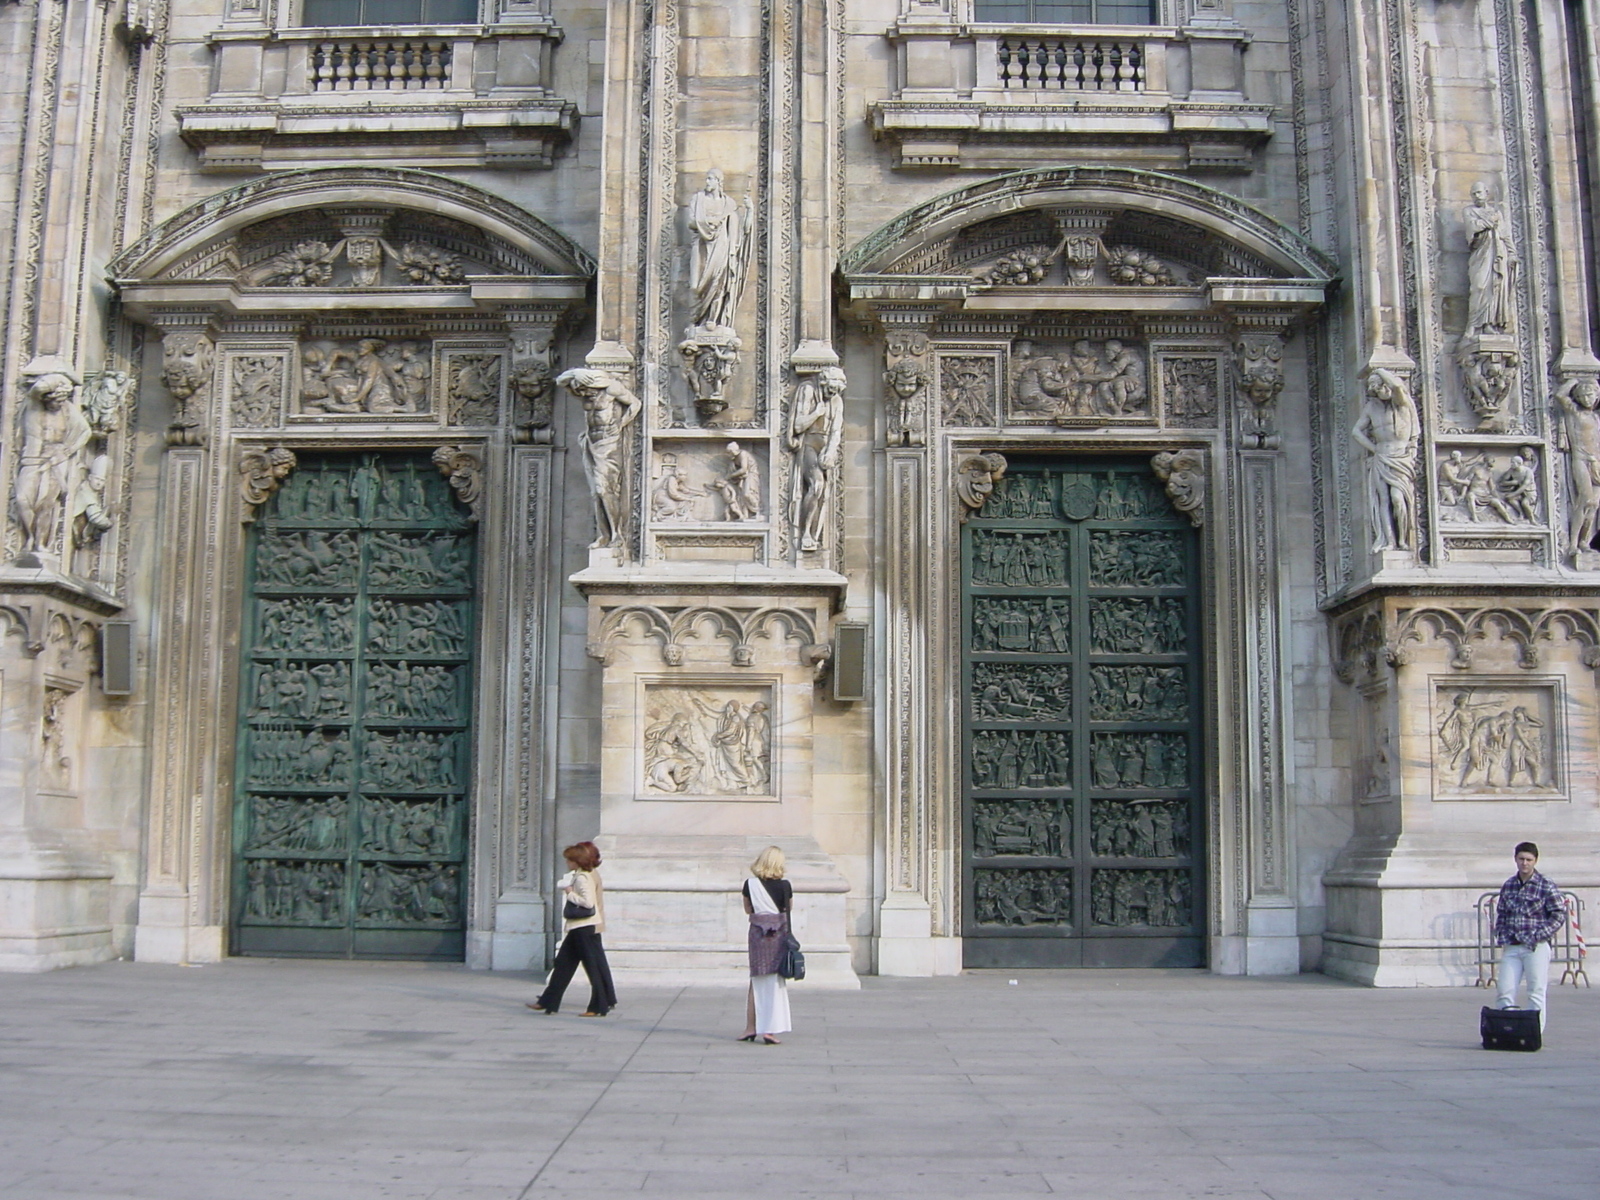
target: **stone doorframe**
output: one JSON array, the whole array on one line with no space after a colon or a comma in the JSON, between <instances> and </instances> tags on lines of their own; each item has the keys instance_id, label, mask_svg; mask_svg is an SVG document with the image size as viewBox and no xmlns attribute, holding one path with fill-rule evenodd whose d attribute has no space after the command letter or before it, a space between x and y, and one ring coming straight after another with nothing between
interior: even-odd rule
<instances>
[{"instance_id":1,"label":"stone doorframe","mask_svg":"<svg viewBox=\"0 0 1600 1200\"><path fill-rule=\"evenodd\" d=\"M549 568L560 518L559 455L551 443L553 387L569 319L584 306L594 262L580 249L524 211L472 187L416 171L339 169L295 172L252 183L188 209L152 232L111 265L127 318L155 330L142 375L155 406L171 405L156 520L164 552L154 590L151 685L154 697L144 861L135 952L144 961L205 962L226 955L235 741L247 525L305 451L427 451L478 524L479 560L468 892L465 898L468 965L512 970L544 962L552 804L554 572ZM358 411L307 403L305 353L310 343L402 338L430 367L407 411ZM337 227L338 242L317 241L307 227L319 221ZM260 242L282 230L282 248L264 258Z\"/></svg>"},{"instance_id":2,"label":"stone doorframe","mask_svg":"<svg viewBox=\"0 0 1600 1200\"><path fill-rule=\"evenodd\" d=\"M875 634L886 649L878 732L885 804L881 829L880 974L950 974L961 970L958 669L960 524L981 502L1008 453L1180 454L1165 461L1169 492L1201 527L1206 686L1207 906L1210 966L1219 973L1293 973L1300 965L1288 794L1290 772L1285 590L1279 567L1281 443L1278 403L1306 410L1315 402L1321 329L1312 322L1333 276L1332 263L1290 230L1241 202L1189 181L1132 170L1069 168L1017 173L942 196L900 217L862 242L842 263L845 309L877 343L885 383L878 478L885 572ZM1014 392L1018 344L1095 338L1141 343L1149 394L1138 418L1079 419L1022 412ZM1153 252L1107 242L1140 227L1159 228ZM1109 270L1143 263L1145 277L1128 283ZM1036 215L1047 240L1028 245L1027 214Z\"/></svg>"}]
</instances>

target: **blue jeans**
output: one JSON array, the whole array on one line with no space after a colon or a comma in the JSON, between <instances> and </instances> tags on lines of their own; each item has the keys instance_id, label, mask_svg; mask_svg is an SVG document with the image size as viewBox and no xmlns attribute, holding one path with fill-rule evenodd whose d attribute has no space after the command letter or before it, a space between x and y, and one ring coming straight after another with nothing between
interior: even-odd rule
<instances>
[{"instance_id":1,"label":"blue jeans","mask_svg":"<svg viewBox=\"0 0 1600 1200\"><path fill-rule=\"evenodd\" d=\"M1535 946L1509 945L1502 947L1498 973L1498 1006L1503 1009L1516 1008L1516 992L1525 976L1528 985L1529 1007L1539 1012L1541 1031L1544 1027L1549 966L1553 950L1549 943L1541 943Z\"/></svg>"}]
</instances>

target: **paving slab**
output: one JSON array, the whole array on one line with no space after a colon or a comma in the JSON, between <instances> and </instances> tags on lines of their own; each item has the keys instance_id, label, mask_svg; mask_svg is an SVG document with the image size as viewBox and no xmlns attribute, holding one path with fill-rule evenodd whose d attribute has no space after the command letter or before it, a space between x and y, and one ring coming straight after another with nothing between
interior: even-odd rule
<instances>
[{"instance_id":1,"label":"paving slab","mask_svg":"<svg viewBox=\"0 0 1600 1200\"><path fill-rule=\"evenodd\" d=\"M942 980L868 979L856 994L792 990L797 1030L776 1047L737 1043L744 998L722 988L625 989L620 1010L603 1020L531 1014L532 977L417 964L238 959L199 969L116 963L43 975L0 976L0 1196L13 1200L515 1200L641 1196L708 1200L764 1194L827 1200L1058 1195L1143 1200L1468 1200L1504 1197L1507 1153L1528 1172L1519 1190L1550 1200L1595 1200L1600 1190L1600 993L1556 988L1545 1050L1532 1055L1484 1053L1475 1040L1482 990L1367 990L1323 978L1226 979L1199 972L978 972Z\"/></svg>"}]
</instances>

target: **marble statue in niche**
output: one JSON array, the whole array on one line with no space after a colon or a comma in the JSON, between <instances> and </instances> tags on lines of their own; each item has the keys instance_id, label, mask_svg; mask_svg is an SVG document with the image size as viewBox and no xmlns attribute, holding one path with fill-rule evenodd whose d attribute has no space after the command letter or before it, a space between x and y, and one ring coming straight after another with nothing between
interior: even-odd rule
<instances>
[{"instance_id":1,"label":"marble statue in niche","mask_svg":"<svg viewBox=\"0 0 1600 1200\"><path fill-rule=\"evenodd\" d=\"M740 359L742 344L735 331L735 319L753 255L756 223L752 196L747 195L741 204L725 193L723 171L714 167L708 171L702 189L692 196L684 211L690 240L690 287L693 295L692 318L678 347L700 418L707 421L725 411L728 405L723 391Z\"/></svg>"},{"instance_id":2,"label":"marble statue in niche","mask_svg":"<svg viewBox=\"0 0 1600 1200\"><path fill-rule=\"evenodd\" d=\"M795 479L791 518L801 552L813 552L822 549L828 502L839 463L844 420L843 395L846 384L845 372L835 366L828 366L800 380L795 389L786 430L785 445L795 457Z\"/></svg>"},{"instance_id":3,"label":"marble statue in niche","mask_svg":"<svg viewBox=\"0 0 1600 1200\"><path fill-rule=\"evenodd\" d=\"M580 438L584 467L593 502L597 536L589 548L620 548L624 546L627 515L627 492L624 465L626 433L638 417L643 404L621 380L607 371L578 367L562 373L556 382L568 389L584 408L585 428Z\"/></svg>"},{"instance_id":4,"label":"marble statue in niche","mask_svg":"<svg viewBox=\"0 0 1600 1200\"><path fill-rule=\"evenodd\" d=\"M648 690L643 737L643 791L671 795L771 795L771 695L768 689L738 689L658 687Z\"/></svg>"},{"instance_id":5,"label":"marble statue in niche","mask_svg":"<svg viewBox=\"0 0 1600 1200\"><path fill-rule=\"evenodd\" d=\"M68 503L73 499L84 472L88 469L82 457L94 431L76 402L77 381L64 372L53 371L37 375L30 381L25 394L21 452L13 489L13 510L22 539L22 563L41 566L39 556L56 554Z\"/></svg>"},{"instance_id":6,"label":"marble statue in niche","mask_svg":"<svg viewBox=\"0 0 1600 1200\"><path fill-rule=\"evenodd\" d=\"M1447 687L1439 687L1437 708L1442 711L1436 727L1436 762L1440 791L1475 794L1555 788L1553 741L1554 712L1551 688Z\"/></svg>"},{"instance_id":7,"label":"marble statue in niche","mask_svg":"<svg viewBox=\"0 0 1600 1200\"><path fill-rule=\"evenodd\" d=\"M376 415L417 414L430 410L431 349L416 341L388 342L373 337L343 342L324 339L302 344L298 412L305 414L359 414Z\"/></svg>"},{"instance_id":8,"label":"marble statue in niche","mask_svg":"<svg viewBox=\"0 0 1600 1200\"><path fill-rule=\"evenodd\" d=\"M1496 521L1504 523L1536 524L1539 520L1538 499L1537 450L1525 447L1510 458L1504 467L1498 467L1492 452L1485 450L1470 452L1454 448L1438 465L1438 486L1440 503L1471 522Z\"/></svg>"},{"instance_id":9,"label":"marble statue in niche","mask_svg":"<svg viewBox=\"0 0 1600 1200\"><path fill-rule=\"evenodd\" d=\"M1490 200L1487 185L1480 181L1471 186L1472 203L1464 209L1463 215L1469 250L1468 274L1469 278L1468 334L1493 333L1504 334L1514 332L1514 297L1517 262L1505 211Z\"/></svg>"},{"instance_id":10,"label":"marble statue in niche","mask_svg":"<svg viewBox=\"0 0 1600 1200\"><path fill-rule=\"evenodd\" d=\"M1063 353L1036 353L1033 342L1017 342L1012 358L1011 414L1016 417L1036 416L1071 422L1081 419L1139 417L1149 415L1148 380L1144 352L1114 338L1101 343L1079 338Z\"/></svg>"},{"instance_id":11,"label":"marble statue in niche","mask_svg":"<svg viewBox=\"0 0 1600 1200\"><path fill-rule=\"evenodd\" d=\"M1396 373L1377 367L1368 376L1361 412L1351 437L1368 454L1367 477L1368 512L1372 551L1416 551L1417 527L1413 498L1416 476L1415 458L1420 434L1420 417L1409 389Z\"/></svg>"},{"instance_id":12,"label":"marble statue in niche","mask_svg":"<svg viewBox=\"0 0 1600 1200\"><path fill-rule=\"evenodd\" d=\"M1576 558L1592 552L1595 539L1600 530L1600 383L1591 377L1582 376L1565 380L1557 390L1556 405L1558 419L1556 443L1565 452L1568 478L1568 550Z\"/></svg>"}]
</instances>

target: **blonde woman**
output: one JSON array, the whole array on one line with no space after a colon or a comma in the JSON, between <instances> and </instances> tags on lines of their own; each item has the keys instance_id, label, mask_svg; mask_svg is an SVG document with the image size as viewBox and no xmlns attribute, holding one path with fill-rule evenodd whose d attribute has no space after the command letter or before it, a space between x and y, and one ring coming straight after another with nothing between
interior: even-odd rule
<instances>
[{"instance_id":1,"label":"blonde woman","mask_svg":"<svg viewBox=\"0 0 1600 1200\"><path fill-rule=\"evenodd\" d=\"M757 857L742 888L744 910L749 916L748 948L751 980L747 995L747 1028L740 1040L774 1045L781 1044L775 1035L791 1031L786 981L778 972L787 948L793 887L784 877L786 866L783 850L770 845Z\"/></svg>"}]
</instances>

